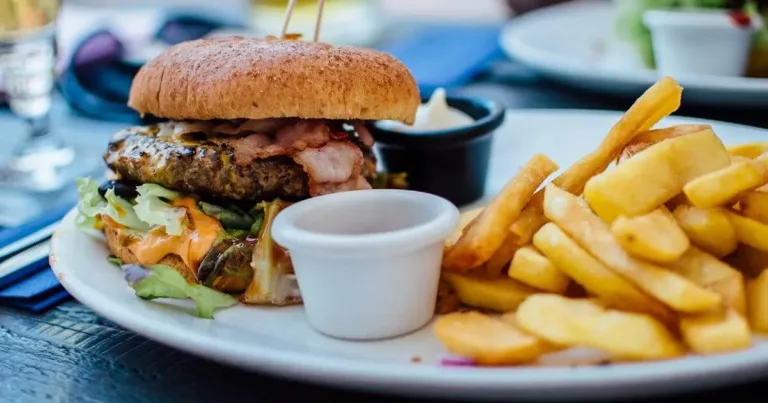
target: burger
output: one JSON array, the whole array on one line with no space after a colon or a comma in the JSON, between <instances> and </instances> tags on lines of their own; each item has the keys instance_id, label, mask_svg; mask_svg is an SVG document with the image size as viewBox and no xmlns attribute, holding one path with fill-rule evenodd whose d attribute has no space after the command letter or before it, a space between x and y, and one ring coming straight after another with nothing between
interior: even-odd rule
<instances>
[{"instance_id":1,"label":"burger","mask_svg":"<svg viewBox=\"0 0 768 403\"><path fill-rule=\"evenodd\" d=\"M302 302L288 253L270 240L270 226L276 214L293 202L330 193L380 187L404 187L403 177L379 172L373 150L374 141L365 126L368 121L385 119L413 123L420 100L417 84L407 68L391 55L368 49L334 46L297 39L228 37L196 40L173 45L141 68L132 82L128 104L151 124L124 129L113 136L103 157L109 170L106 184L90 178L79 178L78 226L102 232L114 261L124 265L163 265L180 274L189 283L235 296L245 304L286 305ZM164 297L162 286L149 297Z\"/></svg>"}]
</instances>

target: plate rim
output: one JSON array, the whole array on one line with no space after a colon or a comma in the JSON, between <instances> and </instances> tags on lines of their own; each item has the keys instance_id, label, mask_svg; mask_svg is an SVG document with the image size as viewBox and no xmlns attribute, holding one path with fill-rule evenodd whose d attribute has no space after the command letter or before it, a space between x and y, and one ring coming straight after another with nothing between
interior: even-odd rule
<instances>
[{"instance_id":1,"label":"plate rim","mask_svg":"<svg viewBox=\"0 0 768 403\"><path fill-rule=\"evenodd\" d=\"M614 7L611 2L588 0L549 6L515 18L504 24L499 36L499 44L510 57L545 74L576 79L585 79L605 84L616 83L641 87L651 86L660 77L655 71L625 70L614 68L596 69L553 52L539 49L521 39L518 33L536 26L539 21L553 15L560 15L571 10L582 11L592 9L606 11ZM691 76L676 77L681 85L692 90L701 90L768 95L768 78L744 77Z\"/></svg>"},{"instance_id":2,"label":"plate rim","mask_svg":"<svg viewBox=\"0 0 768 403\"><path fill-rule=\"evenodd\" d=\"M326 356L267 347L242 342L222 343L208 334L149 319L110 299L108 295L80 281L72 269L67 269L60 258L61 232L73 230L85 237L90 236L74 228L75 207L62 220L51 241L51 267L63 286L76 299L103 317L144 337L190 354L248 370L259 371L303 381L345 388L376 390L388 393L428 396L472 397L489 399L510 397L510 392L536 397L552 397L558 391L568 391L569 395L558 398L581 398L585 396L623 396L623 387L662 386L645 392L654 394L727 384L748 380L768 372L768 347L720 355L680 360L623 364L604 367L555 367L467 368L407 363L392 363L341 357L331 359ZM528 114L573 115L588 115L619 118L621 111L573 109L521 109L510 111L511 116L523 118ZM714 123L758 131L762 129L746 125L680 116L671 116L676 120ZM740 379L723 380L718 375L739 370ZM691 381L707 379L708 385L693 385ZM247 345L247 354L240 349ZM183 312L171 315L188 315Z\"/></svg>"}]
</instances>

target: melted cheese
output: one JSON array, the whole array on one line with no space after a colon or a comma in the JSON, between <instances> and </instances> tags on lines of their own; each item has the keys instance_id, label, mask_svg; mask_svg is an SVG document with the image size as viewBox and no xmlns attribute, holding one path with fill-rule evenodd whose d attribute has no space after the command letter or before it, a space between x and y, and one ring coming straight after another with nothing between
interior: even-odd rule
<instances>
[{"instance_id":1,"label":"melted cheese","mask_svg":"<svg viewBox=\"0 0 768 403\"><path fill-rule=\"evenodd\" d=\"M188 267L196 271L199 264L212 247L222 227L218 220L208 216L198 209L195 200L191 198L180 198L172 202L173 207L186 207L189 226L181 236L173 236L166 234L163 227L155 228L138 241L128 247L141 264L155 264L169 254L179 255Z\"/></svg>"}]
</instances>

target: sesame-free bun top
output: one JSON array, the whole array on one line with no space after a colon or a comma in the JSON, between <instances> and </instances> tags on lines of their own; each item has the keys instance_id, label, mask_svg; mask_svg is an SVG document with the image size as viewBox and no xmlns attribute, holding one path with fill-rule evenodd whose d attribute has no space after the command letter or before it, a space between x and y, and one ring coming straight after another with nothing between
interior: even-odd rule
<instances>
[{"instance_id":1,"label":"sesame-free bun top","mask_svg":"<svg viewBox=\"0 0 768 403\"><path fill-rule=\"evenodd\" d=\"M288 39L228 37L188 41L170 47L142 67L133 80L128 105L142 114L150 114L160 118L180 120L235 119L241 118L256 119L290 117L306 118L380 120L398 120L409 124L413 123L420 100L419 91L414 79L406 67L391 55L368 49L352 47L336 47L328 44Z\"/></svg>"}]
</instances>

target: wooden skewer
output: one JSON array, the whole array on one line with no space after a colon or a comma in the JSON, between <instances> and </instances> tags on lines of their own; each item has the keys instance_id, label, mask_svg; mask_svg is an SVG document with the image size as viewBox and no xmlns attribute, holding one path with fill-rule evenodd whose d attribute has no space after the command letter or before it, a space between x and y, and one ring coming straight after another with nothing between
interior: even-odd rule
<instances>
[{"instance_id":1,"label":"wooden skewer","mask_svg":"<svg viewBox=\"0 0 768 403\"><path fill-rule=\"evenodd\" d=\"M322 20L322 16L324 7L325 0L318 0L318 6L316 19L316 23L314 33L313 42L317 42L319 38L320 29Z\"/></svg>"},{"instance_id":2,"label":"wooden skewer","mask_svg":"<svg viewBox=\"0 0 768 403\"><path fill-rule=\"evenodd\" d=\"M294 8L295 8L296 0L290 0L288 5L286 11L284 18L284 22L282 27L281 38L285 37Z\"/></svg>"}]
</instances>

